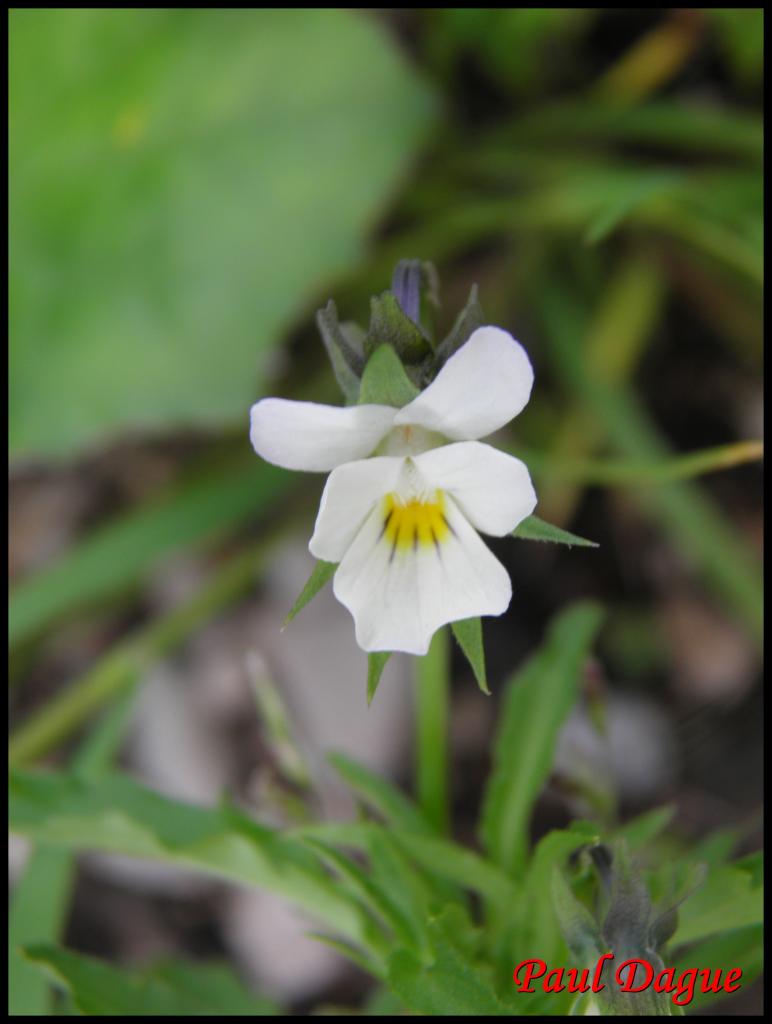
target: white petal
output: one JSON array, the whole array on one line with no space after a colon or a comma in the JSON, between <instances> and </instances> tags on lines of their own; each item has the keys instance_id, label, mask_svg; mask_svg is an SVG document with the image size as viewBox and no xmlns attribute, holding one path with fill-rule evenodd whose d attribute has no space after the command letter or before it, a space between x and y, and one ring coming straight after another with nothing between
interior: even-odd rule
<instances>
[{"instance_id":1,"label":"white petal","mask_svg":"<svg viewBox=\"0 0 772 1024\"><path fill-rule=\"evenodd\" d=\"M519 523L533 512L537 501L528 470L522 461L483 443L472 441L448 445L415 456L413 460L429 486L450 493L467 519L477 529L493 536L502 536L511 532Z\"/></svg>"},{"instance_id":2,"label":"white petal","mask_svg":"<svg viewBox=\"0 0 772 1024\"><path fill-rule=\"evenodd\" d=\"M343 463L368 456L392 427L395 410L390 406L372 405L337 407L308 402L299 402L276 398L266 398L251 407L250 439L257 454L267 461L288 469L312 471L328 471Z\"/></svg>"},{"instance_id":3,"label":"white petal","mask_svg":"<svg viewBox=\"0 0 772 1024\"><path fill-rule=\"evenodd\" d=\"M341 560L368 514L376 503L395 488L405 462L404 458L381 456L345 464L334 469L328 478L322 496L313 535L309 543L309 549L316 558L334 562Z\"/></svg>"},{"instance_id":4,"label":"white petal","mask_svg":"<svg viewBox=\"0 0 772 1024\"><path fill-rule=\"evenodd\" d=\"M480 615L501 615L511 600L511 584L507 573L466 520L451 498L445 497L445 514L452 530L436 549L432 544L393 550L383 531L384 521L383 505L379 504L371 513L341 562L333 581L334 594L354 616L357 642L365 651L401 651L421 656L427 652L432 635L443 624Z\"/></svg>"},{"instance_id":5,"label":"white petal","mask_svg":"<svg viewBox=\"0 0 772 1024\"><path fill-rule=\"evenodd\" d=\"M416 398L400 410L394 421L396 425L416 424L438 432L452 440L472 440L486 436L506 424L523 409L529 398L533 382L533 370L528 356L523 347L504 330L490 325L477 329L463 346L449 358L433 382Z\"/></svg>"}]
</instances>

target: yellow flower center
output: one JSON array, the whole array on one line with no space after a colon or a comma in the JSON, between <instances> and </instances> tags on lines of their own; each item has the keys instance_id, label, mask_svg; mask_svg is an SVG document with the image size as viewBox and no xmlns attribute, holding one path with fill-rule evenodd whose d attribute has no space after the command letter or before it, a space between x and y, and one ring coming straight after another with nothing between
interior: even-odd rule
<instances>
[{"instance_id":1,"label":"yellow flower center","mask_svg":"<svg viewBox=\"0 0 772 1024\"><path fill-rule=\"evenodd\" d=\"M436 490L432 501L411 500L405 503L398 495L392 493L386 496L383 509L384 523L382 534L390 545L393 553L398 549L404 550L433 545L439 550L440 545L452 531L444 511L444 499L442 491Z\"/></svg>"}]
</instances>

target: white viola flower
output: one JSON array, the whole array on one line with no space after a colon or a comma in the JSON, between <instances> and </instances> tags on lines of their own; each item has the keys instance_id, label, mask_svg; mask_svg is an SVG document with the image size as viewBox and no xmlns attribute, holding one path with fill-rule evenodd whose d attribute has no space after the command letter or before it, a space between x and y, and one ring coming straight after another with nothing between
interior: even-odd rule
<instances>
[{"instance_id":1,"label":"white viola flower","mask_svg":"<svg viewBox=\"0 0 772 1024\"><path fill-rule=\"evenodd\" d=\"M502 328L481 326L445 363L433 382L403 409L380 405L341 407L268 398L252 406L250 439L257 453L271 463L294 470L329 471L309 549L316 558L339 564L332 583L335 596L354 616L357 643L366 651L400 651L418 655L426 654L433 633L444 624L472 617L503 614L511 601L510 576L478 535L505 536L534 511L537 499L525 463L478 440L505 425L525 407L532 389L533 371L525 349Z\"/></svg>"}]
</instances>

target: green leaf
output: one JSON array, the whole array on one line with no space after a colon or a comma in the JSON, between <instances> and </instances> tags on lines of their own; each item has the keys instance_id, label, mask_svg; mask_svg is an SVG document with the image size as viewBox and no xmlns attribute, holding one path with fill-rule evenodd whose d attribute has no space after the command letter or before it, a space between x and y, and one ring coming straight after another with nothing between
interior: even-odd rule
<instances>
[{"instance_id":1,"label":"green leaf","mask_svg":"<svg viewBox=\"0 0 772 1024\"><path fill-rule=\"evenodd\" d=\"M676 809L674 805L668 805L645 812L614 831L614 838L625 840L632 850L645 845L664 831L673 819Z\"/></svg>"},{"instance_id":2,"label":"green leaf","mask_svg":"<svg viewBox=\"0 0 772 1024\"><path fill-rule=\"evenodd\" d=\"M529 819L533 804L549 774L557 735L576 699L582 668L602 618L601 610L592 603L580 603L560 615L552 624L542 647L507 684L500 723L495 740L493 768L485 793L480 829L484 844L494 862L517 876L523 869L527 848Z\"/></svg>"},{"instance_id":3,"label":"green leaf","mask_svg":"<svg viewBox=\"0 0 772 1024\"><path fill-rule=\"evenodd\" d=\"M381 345L368 360L362 378L359 399L359 404L379 404L393 406L399 408L409 403L420 393L410 380L401 361L395 350L389 345Z\"/></svg>"},{"instance_id":4,"label":"green leaf","mask_svg":"<svg viewBox=\"0 0 772 1024\"><path fill-rule=\"evenodd\" d=\"M72 858L66 851L43 846L32 851L22 877L13 890L9 919L9 971L8 975L9 1014L46 1016L50 1010L48 981L21 955L20 948L32 942L58 938L64 921L75 870Z\"/></svg>"},{"instance_id":5,"label":"green leaf","mask_svg":"<svg viewBox=\"0 0 772 1024\"><path fill-rule=\"evenodd\" d=\"M395 295L390 292L385 292L380 296L374 296L371 300L371 318L364 344L365 354L369 357L385 344L393 348L403 363L415 364L431 354L431 348L421 329L402 309Z\"/></svg>"},{"instance_id":6,"label":"green leaf","mask_svg":"<svg viewBox=\"0 0 772 1024\"><path fill-rule=\"evenodd\" d=\"M400 829L421 834L430 834L431 830L414 803L393 785L354 761L340 754L331 754L328 759L340 777L363 799L365 803L381 815L386 822Z\"/></svg>"},{"instance_id":7,"label":"green leaf","mask_svg":"<svg viewBox=\"0 0 772 1024\"><path fill-rule=\"evenodd\" d=\"M66 916L75 870L72 854L65 850L42 846L33 850L22 877L14 886L9 917L9 1010L12 1015L47 1015L49 1008L48 981L20 954L20 947L53 941L59 938ZM108 771L121 743L133 703L133 694L129 694L116 704L91 732L78 749L73 760L73 770L81 776L98 777Z\"/></svg>"},{"instance_id":8,"label":"green leaf","mask_svg":"<svg viewBox=\"0 0 772 1024\"><path fill-rule=\"evenodd\" d=\"M338 321L337 309L334 302L331 298L325 307L317 311L316 316L317 324L337 381L344 395L347 404L356 404L359 394L360 379L364 366L364 358L362 349L357 350L346 333L342 329Z\"/></svg>"},{"instance_id":9,"label":"green leaf","mask_svg":"<svg viewBox=\"0 0 772 1024\"><path fill-rule=\"evenodd\" d=\"M515 906L520 891L508 876L478 854L450 840L415 833L388 825L382 826L369 821L352 823L334 823L304 826L293 829L292 835L355 848L366 852L372 841L372 832L384 827L403 852L429 875L443 878L459 889L467 889L506 907Z\"/></svg>"},{"instance_id":10,"label":"green leaf","mask_svg":"<svg viewBox=\"0 0 772 1024\"><path fill-rule=\"evenodd\" d=\"M481 619L477 617L451 623L452 631L472 669L480 689L486 694L490 695L487 681Z\"/></svg>"},{"instance_id":11,"label":"green leaf","mask_svg":"<svg viewBox=\"0 0 772 1024\"><path fill-rule=\"evenodd\" d=\"M37 635L65 614L102 602L135 584L162 558L188 547L217 539L227 531L256 516L260 510L279 500L293 485L293 475L283 470L251 459L197 474L193 479L181 482L171 492L100 527L53 562L15 586L11 591L9 606L9 642L12 647Z\"/></svg>"},{"instance_id":12,"label":"green leaf","mask_svg":"<svg viewBox=\"0 0 772 1024\"><path fill-rule=\"evenodd\" d=\"M521 522L516 529L512 532L512 536L521 539L557 543L569 546L599 547L597 543L580 537L542 520L532 514Z\"/></svg>"},{"instance_id":13,"label":"green leaf","mask_svg":"<svg viewBox=\"0 0 772 1024\"><path fill-rule=\"evenodd\" d=\"M447 943L441 943L434 962L428 965L408 951L397 951L389 960L389 984L405 1005L418 1014L439 1016L458 1015L481 1017L496 1015L508 1015L508 1011L497 997L490 982L473 964L467 961Z\"/></svg>"},{"instance_id":14,"label":"green leaf","mask_svg":"<svg viewBox=\"0 0 772 1024\"><path fill-rule=\"evenodd\" d=\"M369 706L372 703L384 669L386 664L391 656L391 652L370 652L368 656L367 689L367 701Z\"/></svg>"},{"instance_id":15,"label":"green leaf","mask_svg":"<svg viewBox=\"0 0 772 1024\"><path fill-rule=\"evenodd\" d=\"M358 266L366 233L409 164L431 121L433 98L385 31L369 16L343 9L310 9L300 18L285 10L18 10L12 12L10 27L11 149L11 447L14 455L64 455L127 430L229 424L240 419L268 381L269 354L318 288Z\"/></svg>"},{"instance_id":16,"label":"green leaf","mask_svg":"<svg viewBox=\"0 0 772 1024\"><path fill-rule=\"evenodd\" d=\"M305 841L336 874L340 884L344 886L374 914L402 945L413 946L413 937L410 925L391 896L389 888L381 884L380 879L372 876L350 858L328 844L308 835Z\"/></svg>"},{"instance_id":17,"label":"green leaf","mask_svg":"<svg viewBox=\"0 0 772 1024\"><path fill-rule=\"evenodd\" d=\"M332 563L318 560L310 576L290 611L284 620L283 627L287 626L294 618L326 585L334 575L338 563Z\"/></svg>"},{"instance_id":18,"label":"green leaf","mask_svg":"<svg viewBox=\"0 0 772 1024\"><path fill-rule=\"evenodd\" d=\"M543 958L547 963L557 963L564 952L561 939L560 924L556 912L551 889L553 872L558 867L562 868L570 855L580 847L597 842L599 838L597 827L585 822L574 822L568 830L552 830L537 843L529 863L523 884L523 897L517 909L517 916L521 923L520 935L523 947L529 949L529 957Z\"/></svg>"},{"instance_id":19,"label":"green leaf","mask_svg":"<svg viewBox=\"0 0 772 1024\"><path fill-rule=\"evenodd\" d=\"M311 852L302 844L262 826L233 808L204 809L168 799L120 775L91 780L58 774L12 773L10 784L10 829L35 840L74 850L97 850L150 858L247 885L260 886L282 895L348 940L368 948L373 928L362 908L336 885Z\"/></svg>"},{"instance_id":20,"label":"green leaf","mask_svg":"<svg viewBox=\"0 0 772 1024\"><path fill-rule=\"evenodd\" d=\"M133 971L66 949L50 945L36 945L25 950L26 957L69 993L76 1008L83 1014L99 1016L106 1015L140 1016L153 1015L277 1015L281 1011L266 1000L251 995L228 966L208 963L168 962L147 971Z\"/></svg>"},{"instance_id":21,"label":"green leaf","mask_svg":"<svg viewBox=\"0 0 772 1024\"><path fill-rule=\"evenodd\" d=\"M756 924L763 922L763 886L752 871L744 870L736 864L714 868L709 874L704 884L685 901L679 911L679 924L672 941L674 946L701 939L715 933Z\"/></svg>"},{"instance_id":22,"label":"green leaf","mask_svg":"<svg viewBox=\"0 0 772 1024\"><path fill-rule=\"evenodd\" d=\"M758 924L716 934L677 953L674 962L677 974L687 970L720 970L724 973L737 966L742 970L742 991L760 975L763 969L764 949L764 925ZM699 1012L721 999L730 998L726 991L702 993L698 985L695 990L694 997L689 1010Z\"/></svg>"}]
</instances>

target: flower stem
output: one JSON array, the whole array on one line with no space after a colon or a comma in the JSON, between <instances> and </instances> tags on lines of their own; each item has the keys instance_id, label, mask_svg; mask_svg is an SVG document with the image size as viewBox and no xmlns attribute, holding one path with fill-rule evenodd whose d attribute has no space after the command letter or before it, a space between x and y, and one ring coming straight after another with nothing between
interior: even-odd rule
<instances>
[{"instance_id":1,"label":"flower stem","mask_svg":"<svg viewBox=\"0 0 772 1024\"><path fill-rule=\"evenodd\" d=\"M441 833L448 832L449 816L448 768L449 671L450 663L447 628L443 627L435 633L427 654L416 661L417 702L416 729L416 785L418 802L426 819Z\"/></svg>"}]
</instances>

